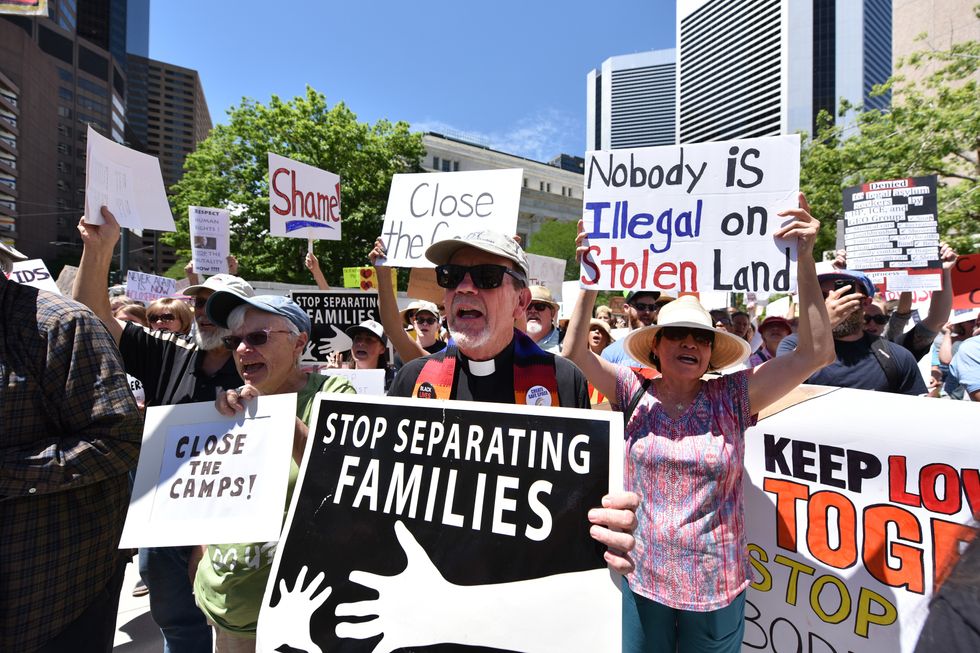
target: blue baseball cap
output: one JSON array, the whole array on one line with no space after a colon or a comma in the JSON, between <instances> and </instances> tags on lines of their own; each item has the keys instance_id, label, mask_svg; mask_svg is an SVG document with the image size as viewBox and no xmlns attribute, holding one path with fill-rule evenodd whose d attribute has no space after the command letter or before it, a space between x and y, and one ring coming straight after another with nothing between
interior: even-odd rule
<instances>
[{"instance_id":1,"label":"blue baseball cap","mask_svg":"<svg viewBox=\"0 0 980 653\"><path fill-rule=\"evenodd\" d=\"M842 269L830 273L818 274L818 281L833 280L841 279L855 283L855 289L860 291L870 298L874 297L876 288L874 284L868 276L861 272Z\"/></svg>"},{"instance_id":2,"label":"blue baseball cap","mask_svg":"<svg viewBox=\"0 0 980 653\"><path fill-rule=\"evenodd\" d=\"M277 295L257 295L253 297L247 297L232 291L219 290L211 295L207 302L205 309L210 320L215 324L223 328L228 328L228 317L235 308L244 304L261 311L285 317L297 327L301 333L311 334L311 321L307 313L297 304L292 300L286 297Z\"/></svg>"}]
</instances>

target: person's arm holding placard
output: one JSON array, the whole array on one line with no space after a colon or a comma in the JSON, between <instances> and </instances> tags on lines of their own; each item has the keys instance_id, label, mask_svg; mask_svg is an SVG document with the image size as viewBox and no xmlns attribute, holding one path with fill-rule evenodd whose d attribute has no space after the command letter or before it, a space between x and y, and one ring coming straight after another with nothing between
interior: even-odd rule
<instances>
[{"instance_id":1,"label":"person's arm holding placard","mask_svg":"<svg viewBox=\"0 0 980 653\"><path fill-rule=\"evenodd\" d=\"M378 296L380 320L386 334L395 350L401 358L404 364L428 354L420 344L405 332L398 309L392 277L391 269L383 265L378 265L378 261L384 259L386 252L382 241L379 237L369 255L369 264L375 268L378 287Z\"/></svg>"},{"instance_id":2,"label":"person's arm holding placard","mask_svg":"<svg viewBox=\"0 0 980 653\"><path fill-rule=\"evenodd\" d=\"M199 275L195 272L194 267L194 263L192 259L184 266L185 277L188 282L188 286L192 286L200 284L200 279Z\"/></svg>"},{"instance_id":3,"label":"person's arm holding placard","mask_svg":"<svg viewBox=\"0 0 980 653\"><path fill-rule=\"evenodd\" d=\"M83 251L74 281L72 294L73 298L90 308L104 324L118 346L122 335L124 324L113 316L108 296L107 282L114 251L120 236L120 228L114 216L106 207L101 207L101 213L105 224L97 225L88 223L83 215L79 222L78 230L83 242Z\"/></svg>"},{"instance_id":4,"label":"person's arm holding placard","mask_svg":"<svg viewBox=\"0 0 980 653\"><path fill-rule=\"evenodd\" d=\"M331 288L321 270L318 259L312 252L308 252L305 256L304 263L305 267L310 271L317 285L320 290L330 290Z\"/></svg>"}]
</instances>

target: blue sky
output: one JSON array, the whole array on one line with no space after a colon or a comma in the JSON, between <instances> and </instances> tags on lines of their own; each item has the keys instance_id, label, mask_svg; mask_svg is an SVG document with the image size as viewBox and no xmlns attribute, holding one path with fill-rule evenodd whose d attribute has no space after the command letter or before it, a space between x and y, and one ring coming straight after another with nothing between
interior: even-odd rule
<instances>
[{"instance_id":1,"label":"blue sky","mask_svg":"<svg viewBox=\"0 0 980 653\"><path fill-rule=\"evenodd\" d=\"M248 96L265 103L274 93L287 99L303 93L306 84L325 94L330 105L344 100L362 121L405 120L416 130L453 131L470 135L497 149L544 161L561 152L583 155L585 136L585 79L588 72L612 56L674 46L674 0L585 2L578 0L555 2L496 0L492 2L363 0L353 2L315 1L152 0L151 4L150 57L199 70L213 121L225 122L227 109Z\"/></svg>"}]
</instances>

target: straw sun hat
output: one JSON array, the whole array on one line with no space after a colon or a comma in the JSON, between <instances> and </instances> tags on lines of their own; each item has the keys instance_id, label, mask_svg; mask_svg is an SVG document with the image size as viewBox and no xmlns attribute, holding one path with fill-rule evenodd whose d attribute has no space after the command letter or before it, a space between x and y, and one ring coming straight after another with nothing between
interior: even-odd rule
<instances>
[{"instance_id":1,"label":"straw sun hat","mask_svg":"<svg viewBox=\"0 0 980 653\"><path fill-rule=\"evenodd\" d=\"M686 295L665 305L660 311L657 324L641 328L630 333L624 340L624 349L635 360L648 367L654 367L651 354L656 334L662 327L673 326L697 328L711 331L716 335L709 364L711 369L723 369L746 360L751 352L749 344L743 339L735 335L713 327L711 317L694 296Z\"/></svg>"}]
</instances>

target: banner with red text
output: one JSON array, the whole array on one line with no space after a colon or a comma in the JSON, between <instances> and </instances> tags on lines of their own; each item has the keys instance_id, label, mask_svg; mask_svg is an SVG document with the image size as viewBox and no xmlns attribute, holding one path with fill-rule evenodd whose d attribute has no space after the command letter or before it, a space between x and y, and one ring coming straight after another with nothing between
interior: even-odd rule
<instances>
[{"instance_id":1,"label":"banner with red text","mask_svg":"<svg viewBox=\"0 0 980 653\"><path fill-rule=\"evenodd\" d=\"M777 216L778 212L798 205L800 141L796 135L700 144L587 152L586 160L583 217L589 252L582 260L580 280L585 287L602 290L658 289L672 294L709 291L788 292L796 288L796 242L773 239L773 233L790 220Z\"/></svg>"},{"instance_id":2,"label":"banner with red text","mask_svg":"<svg viewBox=\"0 0 980 653\"><path fill-rule=\"evenodd\" d=\"M911 652L928 611L929 598L958 555L960 544L972 537L971 514L980 509L980 461L969 425L976 422L977 408L970 403L847 389L838 389L768 417L746 433L744 494L745 522L753 582L747 596L743 651L816 651L821 653L872 652L890 653Z\"/></svg>"},{"instance_id":3,"label":"banner with red text","mask_svg":"<svg viewBox=\"0 0 980 653\"><path fill-rule=\"evenodd\" d=\"M275 236L319 240L341 240L341 195L340 176L270 152L268 152L270 215L270 235Z\"/></svg>"}]
</instances>

